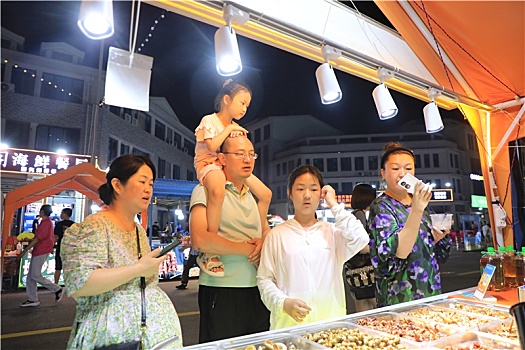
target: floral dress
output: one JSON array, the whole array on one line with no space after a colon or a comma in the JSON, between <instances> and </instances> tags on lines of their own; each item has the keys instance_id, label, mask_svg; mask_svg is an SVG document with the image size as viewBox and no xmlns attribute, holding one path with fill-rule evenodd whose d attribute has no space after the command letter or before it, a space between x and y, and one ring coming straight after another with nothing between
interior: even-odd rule
<instances>
[{"instance_id":1,"label":"floral dress","mask_svg":"<svg viewBox=\"0 0 525 350\"><path fill-rule=\"evenodd\" d=\"M145 298L146 302L147 330L143 336L141 330L141 301L140 278L136 278L110 291L98 295L74 298L77 302L76 314L67 349L87 349L134 340L143 337L143 348L147 349L175 335L179 339L166 348L182 348L181 328L177 314L169 297L159 288L157 274L146 278ZM94 270L100 268L116 268L134 264L138 259L137 240L135 230L127 232L120 229L102 214L93 214L80 224L75 224L66 231L62 243L62 256L66 291L70 296L82 288ZM143 228L138 224L141 252L151 251Z\"/></svg>"},{"instance_id":2,"label":"floral dress","mask_svg":"<svg viewBox=\"0 0 525 350\"><path fill-rule=\"evenodd\" d=\"M376 283L376 296L378 307L392 305L440 294L441 290L441 283L438 262L443 263L448 259L451 243L450 235L446 236L436 244L431 233L431 222L429 208L425 209L419 228L419 232L411 252L405 259L397 258L396 253L399 243L398 234L405 225L411 208L384 194L371 203L369 225L371 235L370 248Z\"/></svg>"}]
</instances>

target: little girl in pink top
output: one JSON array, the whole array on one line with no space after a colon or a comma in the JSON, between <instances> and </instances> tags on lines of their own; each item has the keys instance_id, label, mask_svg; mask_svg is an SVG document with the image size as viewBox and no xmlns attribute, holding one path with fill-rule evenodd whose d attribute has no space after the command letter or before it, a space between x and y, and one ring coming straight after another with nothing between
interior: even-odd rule
<instances>
[{"instance_id":1,"label":"little girl in pink top","mask_svg":"<svg viewBox=\"0 0 525 350\"><path fill-rule=\"evenodd\" d=\"M251 101L251 91L247 85L228 79L224 84L215 101L215 108L218 112L203 117L200 124L195 130L196 142L194 165L196 169L198 180L206 187L209 197L207 209L208 232L218 232L222 205L224 200L226 180L217 156L220 151L220 147L227 137L234 137L245 135L249 132L232 120L239 120L244 116ZM272 195L271 190L253 174L245 182L258 200L258 206L261 222L266 219ZM224 265L216 255L202 254L197 260L203 272L219 277L224 275ZM227 154L239 160L240 167L244 161L249 161L257 159L257 154L248 154L242 149Z\"/></svg>"}]
</instances>

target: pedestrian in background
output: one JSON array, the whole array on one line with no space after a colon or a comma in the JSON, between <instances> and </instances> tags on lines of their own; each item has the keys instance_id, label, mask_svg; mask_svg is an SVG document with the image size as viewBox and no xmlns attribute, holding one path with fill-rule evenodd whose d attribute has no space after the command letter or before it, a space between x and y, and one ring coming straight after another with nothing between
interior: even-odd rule
<instances>
[{"instance_id":1,"label":"pedestrian in background","mask_svg":"<svg viewBox=\"0 0 525 350\"><path fill-rule=\"evenodd\" d=\"M370 254L370 248L368 243L361 251L345 263L345 281L349 284L351 293L355 303L355 311L360 312L370 310L377 306L375 296L375 279ZM368 234L369 230L368 225L368 220L370 205L376 197L376 190L371 185L362 183L355 186L352 193L351 204L354 216L360 221Z\"/></svg>"},{"instance_id":2,"label":"pedestrian in background","mask_svg":"<svg viewBox=\"0 0 525 350\"><path fill-rule=\"evenodd\" d=\"M190 235L189 234L180 238L182 242L182 246L184 246L179 249L188 249L189 247L189 252L187 258L185 260L182 274L181 279L181 284L175 287L178 289L183 290L187 289L187 285L189 281L189 272L192 267L198 266L197 261L197 257L199 256L200 252L193 248Z\"/></svg>"},{"instance_id":3,"label":"pedestrian in background","mask_svg":"<svg viewBox=\"0 0 525 350\"><path fill-rule=\"evenodd\" d=\"M60 221L56 224L54 229L55 247L55 266L54 283L58 285L62 270L61 247L62 238L66 229L72 226L75 222L69 219L72 215L72 208L65 208L61 211L60 218L63 221Z\"/></svg>"},{"instance_id":4,"label":"pedestrian in background","mask_svg":"<svg viewBox=\"0 0 525 350\"><path fill-rule=\"evenodd\" d=\"M59 302L63 296L63 288L42 276L42 267L48 258L49 254L53 253L54 247L54 239L53 224L50 216L52 212L52 206L47 204L41 207L39 213L41 221L36 230L35 236L31 241L18 256L19 261L30 249L33 249L26 282L26 289L28 300L20 304L20 307L35 307L40 305L37 292L37 283L38 283L55 294L55 302Z\"/></svg>"}]
</instances>

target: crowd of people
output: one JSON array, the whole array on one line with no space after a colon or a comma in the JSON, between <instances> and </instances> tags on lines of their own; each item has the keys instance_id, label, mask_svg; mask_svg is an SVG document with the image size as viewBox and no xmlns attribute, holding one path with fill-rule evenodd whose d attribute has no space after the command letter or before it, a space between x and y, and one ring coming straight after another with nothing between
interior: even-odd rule
<instances>
[{"instance_id":1,"label":"crowd of people","mask_svg":"<svg viewBox=\"0 0 525 350\"><path fill-rule=\"evenodd\" d=\"M441 293L439 266L448 258L451 242L449 232L432 226L428 205L432 194L427 185L418 182L412 195L397 183L406 173L415 174L415 156L411 150L397 143L387 144L381 158L381 175L387 190L378 198L372 186L360 184L355 187L352 201L353 213L337 202L335 189L325 184L322 173L312 165L299 166L289 174L287 194L294 211L294 217L270 230L266 217L272 192L252 173L257 155L245 129L234 122L244 116L251 101L251 91L244 83L227 80L217 97L215 113L205 116L196 131L197 142L195 164L200 183L194 189L190 200L189 237L181 234L182 249L190 248L179 289L187 289L189 269L197 263L201 268L198 297L200 315L199 342L203 343L342 316L347 313L344 283L348 283L358 311L424 298ZM36 281L55 293L58 302L66 292L77 301L77 310L68 345L68 349L91 349L136 342L149 349L161 344L163 349L182 347L182 332L176 310L167 295L158 287L158 267L167 257L159 255L160 249L151 250L145 231L135 220L138 213L146 210L151 200L156 173L155 166L147 156L127 154L114 159L98 194L108 208L86 218L80 224L70 221L71 212L64 212L62 225L55 230L60 240L65 289L50 282L41 281L37 273L40 261L34 253L28 287L28 301L23 306L37 306ZM52 248L52 232L44 236L50 209L44 205L39 213L43 218L37 229L36 239L22 254L31 248L46 256ZM315 213L321 203L333 213L334 223L319 220ZM169 221L163 230L156 221L152 229L154 234L173 233Z\"/></svg>"}]
</instances>

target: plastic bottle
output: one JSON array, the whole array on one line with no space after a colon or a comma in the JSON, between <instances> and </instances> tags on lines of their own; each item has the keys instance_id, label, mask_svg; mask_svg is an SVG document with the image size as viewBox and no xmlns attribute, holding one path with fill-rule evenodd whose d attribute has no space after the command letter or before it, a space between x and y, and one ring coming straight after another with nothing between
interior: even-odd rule
<instances>
[{"instance_id":1,"label":"plastic bottle","mask_svg":"<svg viewBox=\"0 0 525 350\"><path fill-rule=\"evenodd\" d=\"M525 247L522 247L522 251L517 253L515 257L516 271L516 280L517 286L520 286L525 285Z\"/></svg>"},{"instance_id":2,"label":"plastic bottle","mask_svg":"<svg viewBox=\"0 0 525 350\"><path fill-rule=\"evenodd\" d=\"M515 255L515 251L513 246L507 246L506 251L506 256L508 257L504 262L505 266L504 267L505 280L505 284L508 289L517 287L516 278L516 272Z\"/></svg>"},{"instance_id":3,"label":"plastic bottle","mask_svg":"<svg viewBox=\"0 0 525 350\"><path fill-rule=\"evenodd\" d=\"M495 252L489 256L488 264L495 266L495 270L490 283L489 290L495 291L497 292L505 290L504 278L503 269L502 256L497 252Z\"/></svg>"},{"instance_id":4,"label":"plastic bottle","mask_svg":"<svg viewBox=\"0 0 525 350\"><path fill-rule=\"evenodd\" d=\"M492 251L493 254L495 248L489 247L487 252L483 251L480 260L480 273L483 274L484 269L489 260L489 257Z\"/></svg>"}]
</instances>

